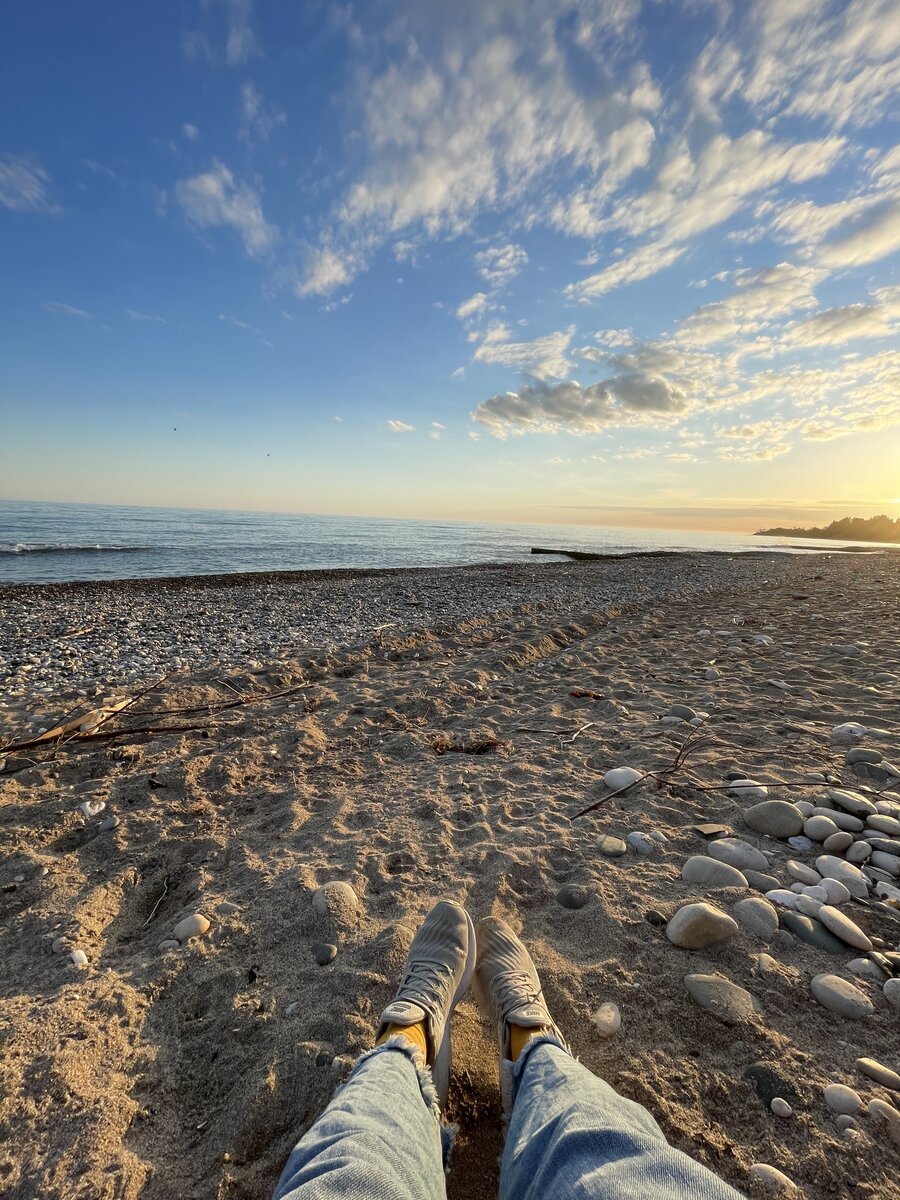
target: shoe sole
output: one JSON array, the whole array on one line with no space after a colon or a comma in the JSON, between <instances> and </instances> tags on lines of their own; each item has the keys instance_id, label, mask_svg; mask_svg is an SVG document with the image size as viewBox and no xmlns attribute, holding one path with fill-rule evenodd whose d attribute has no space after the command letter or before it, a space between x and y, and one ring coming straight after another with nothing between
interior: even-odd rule
<instances>
[{"instance_id":1,"label":"shoe sole","mask_svg":"<svg viewBox=\"0 0 900 1200\"><path fill-rule=\"evenodd\" d=\"M433 1077L443 1109L446 1105L449 1082L451 1055L451 1017L457 1005L470 986L475 972L477 953L475 927L469 914L464 909L468 930L468 953L464 971L450 1004L441 1044L436 1054L433 1066Z\"/></svg>"}]
</instances>

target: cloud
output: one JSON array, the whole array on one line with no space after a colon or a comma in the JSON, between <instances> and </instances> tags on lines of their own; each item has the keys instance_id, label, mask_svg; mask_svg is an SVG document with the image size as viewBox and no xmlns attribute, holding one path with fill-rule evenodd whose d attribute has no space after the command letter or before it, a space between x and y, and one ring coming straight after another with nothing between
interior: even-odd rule
<instances>
[{"instance_id":1,"label":"cloud","mask_svg":"<svg viewBox=\"0 0 900 1200\"><path fill-rule=\"evenodd\" d=\"M857 338L867 338L888 336L892 333L893 327L883 307L878 305L859 303L825 310L791 327L782 339L781 344L792 346L820 346L841 344Z\"/></svg>"},{"instance_id":2,"label":"cloud","mask_svg":"<svg viewBox=\"0 0 900 1200\"><path fill-rule=\"evenodd\" d=\"M472 414L473 419L485 425L495 437L504 438L511 434L567 432L577 434L598 432L610 426L638 422L648 414L671 417L685 411L686 400L682 392L667 379L641 374L619 376L585 387L572 380L552 385L538 384L522 386L519 391L496 395L480 404Z\"/></svg>"},{"instance_id":3,"label":"cloud","mask_svg":"<svg viewBox=\"0 0 900 1200\"><path fill-rule=\"evenodd\" d=\"M523 247L513 243L507 244L486 249L475 254L475 263L481 277L495 288L508 282L518 274L528 262L528 257Z\"/></svg>"},{"instance_id":4,"label":"cloud","mask_svg":"<svg viewBox=\"0 0 900 1200\"><path fill-rule=\"evenodd\" d=\"M47 171L39 164L25 157L8 154L0 154L0 204L12 210L23 212L28 211L56 215L62 211L59 207L51 202L47 194L50 181Z\"/></svg>"},{"instance_id":5,"label":"cloud","mask_svg":"<svg viewBox=\"0 0 900 1200\"><path fill-rule=\"evenodd\" d=\"M209 171L177 182L175 186L175 195L187 219L199 228L230 227L240 236L248 257L262 259L270 252L277 238L277 230L267 222L262 210L260 194L247 184L236 181L231 170L215 159Z\"/></svg>"},{"instance_id":6,"label":"cloud","mask_svg":"<svg viewBox=\"0 0 900 1200\"><path fill-rule=\"evenodd\" d=\"M226 61L231 65L240 65L259 52L254 33L250 23L252 8L252 0L223 0L227 11Z\"/></svg>"},{"instance_id":7,"label":"cloud","mask_svg":"<svg viewBox=\"0 0 900 1200\"><path fill-rule=\"evenodd\" d=\"M433 440L437 441L441 439L442 433L446 431L446 426L438 422L432 421L430 426L429 437Z\"/></svg>"},{"instance_id":8,"label":"cloud","mask_svg":"<svg viewBox=\"0 0 900 1200\"><path fill-rule=\"evenodd\" d=\"M136 322L145 322L163 324L168 324L167 320L156 314L147 314L127 307L124 311L129 319Z\"/></svg>"},{"instance_id":9,"label":"cloud","mask_svg":"<svg viewBox=\"0 0 900 1200\"><path fill-rule=\"evenodd\" d=\"M219 320L241 329L259 334L259 329L244 320L228 314L219 314Z\"/></svg>"},{"instance_id":10,"label":"cloud","mask_svg":"<svg viewBox=\"0 0 900 1200\"><path fill-rule=\"evenodd\" d=\"M396 433L406 433L414 431L415 427L402 421L394 419L388 419L387 424L390 431Z\"/></svg>"},{"instance_id":11,"label":"cloud","mask_svg":"<svg viewBox=\"0 0 900 1200\"><path fill-rule=\"evenodd\" d=\"M199 136L199 130L195 125L188 123L184 123L182 127L182 132L185 138L190 141L196 141Z\"/></svg>"},{"instance_id":12,"label":"cloud","mask_svg":"<svg viewBox=\"0 0 900 1200\"><path fill-rule=\"evenodd\" d=\"M262 140L267 140L275 128L285 124L288 119L285 112L266 106L262 96L255 84L249 79L240 85L240 123L238 131L239 140L251 141L254 136Z\"/></svg>"},{"instance_id":13,"label":"cloud","mask_svg":"<svg viewBox=\"0 0 900 1200\"><path fill-rule=\"evenodd\" d=\"M461 320L465 320L485 311L488 304L488 298L486 294L482 292L477 292L468 299L460 303L456 309L456 316Z\"/></svg>"},{"instance_id":14,"label":"cloud","mask_svg":"<svg viewBox=\"0 0 900 1200\"><path fill-rule=\"evenodd\" d=\"M43 309L49 313L73 318L93 320L93 314L85 310L70 305L66 303L55 301L46 302L42 305Z\"/></svg>"},{"instance_id":15,"label":"cloud","mask_svg":"<svg viewBox=\"0 0 900 1200\"><path fill-rule=\"evenodd\" d=\"M529 374L540 380L563 377L573 365L566 356L575 331L575 326L540 337L527 342L510 342L511 330L505 325L496 321L489 327L473 357L477 361L501 365Z\"/></svg>"},{"instance_id":16,"label":"cloud","mask_svg":"<svg viewBox=\"0 0 900 1200\"><path fill-rule=\"evenodd\" d=\"M869 213L864 221L859 222L855 230L841 238L824 244L820 252L820 261L833 268L848 267L864 265L884 257L900 248L900 201Z\"/></svg>"},{"instance_id":17,"label":"cloud","mask_svg":"<svg viewBox=\"0 0 900 1200\"><path fill-rule=\"evenodd\" d=\"M815 286L825 278L826 272L813 266L798 266L785 262L772 267L737 275L738 290L728 298L699 307L681 324L676 337L677 342L698 346L704 346L745 337L764 328L774 319L796 311L816 307Z\"/></svg>"},{"instance_id":18,"label":"cloud","mask_svg":"<svg viewBox=\"0 0 900 1200\"><path fill-rule=\"evenodd\" d=\"M601 295L627 283L635 282L648 278L676 262L685 253L686 247L657 242L647 244L609 266L577 283L566 287L566 294L571 297L586 299Z\"/></svg>"},{"instance_id":19,"label":"cloud","mask_svg":"<svg viewBox=\"0 0 900 1200\"><path fill-rule=\"evenodd\" d=\"M356 274L356 264L352 257L342 255L329 246L308 250L304 274L295 287L297 294L302 297L313 295L325 296L338 288L350 282Z\"/></svg>"}]
</instances>

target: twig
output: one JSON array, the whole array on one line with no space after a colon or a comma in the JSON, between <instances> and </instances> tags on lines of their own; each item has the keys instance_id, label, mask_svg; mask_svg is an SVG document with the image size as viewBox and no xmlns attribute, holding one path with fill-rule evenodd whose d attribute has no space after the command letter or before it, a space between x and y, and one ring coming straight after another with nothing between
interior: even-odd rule
<instances>
[{"instance_id":1,"label":"twig","mask_svg":"<svg viewBox=\"0 0 900 1200\"><path fill-rule=\"evenodd\" d=\"M575 731L572 737L568 738L561 742L561 745L570 744L575 741L580 734L597 724L597 722L589 722Z\"/></svg>"},{"instance_id":2,"label":"twig","mask_svg":"<svg viewBox=\"0 0 900 1200\"><path fill-rule=\"evenodd\" d=\"M163 891L157 900L147 919L142 923L144 928L152 921L169 890L169 878L167 875L164 879Z\"/></svg>"}]
</instances>

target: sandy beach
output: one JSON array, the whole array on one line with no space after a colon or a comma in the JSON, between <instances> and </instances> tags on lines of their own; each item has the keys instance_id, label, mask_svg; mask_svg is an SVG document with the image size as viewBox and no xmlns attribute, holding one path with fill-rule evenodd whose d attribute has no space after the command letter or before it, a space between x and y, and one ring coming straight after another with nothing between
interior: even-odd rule
<instances>
[{"instance_id":1,"label":"sandy beach","mask_svg":"<svg viewBox=\"0 0 900 1200\"><path fill-rule=\"evenodd\" d=\"M900 1199L900 956L900 746L900 557L871 555L682 556L678 559L0 588L0 737L23 748L0 753L0 960L0 1191L12 1198L266 1200L288 1152L371 1041L418 922L438 896L508 920L532 949L552 1012L584 1064L652 1112L671 1141L750 1196L771 1194L750 1167L777 1167L808 1200ZM451 1198L495 1196L501 1133L496 1054L489 1026L469 996L456 1014L449 1117L461 1126L449 1179ZM57 722L130 700L115 716L34 745ZM605 1002L618 1006L622 1027L604 1039L592 1017ZM849 1127L827 1102L826 1087L853 1088ZM195 913L210 922L202 935L178 941L174 927ZM623 766L642 777L624 790L604 775ZM730 918L697 912L670 924L677 911L703 902ZM317 889L337 880L353 889L340 903Z\"/></svg>"}]
</instances>

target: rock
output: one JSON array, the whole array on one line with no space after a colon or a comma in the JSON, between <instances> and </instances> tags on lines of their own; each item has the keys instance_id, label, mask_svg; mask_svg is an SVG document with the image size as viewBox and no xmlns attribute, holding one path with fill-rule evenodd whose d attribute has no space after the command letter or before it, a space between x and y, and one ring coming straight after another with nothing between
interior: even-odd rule
<instances>
[{"instance_id":1,"label":"rock","mask_svg":"<svg viewBox=\"0 0 900 1200\"><path fill-rule=\"evenodd\" d=\"M789 837L787 840L789 845L795 850L802 853L810 853L816 847L812 840L801 834Z\"/></svg>"},{"instance_id":2,"label":"rock","mask_svg":"<svg viewBox=\"0 0 900 1200\"><path fill-rule=\"evenodd\" d=\"M888 1134L896 1146L900 1147L900 1111L892 1105L878 1098L869 1101L866 1112L871 1116L879 1119L887 1125Z\"/></svg>"},{"instance_id":3,"label":"rock","mask_svg":"<svg viewBox=\"0 0 900 1200\"><path fill-rule=\"evenodd\" d=\"M231 915L238 911L239 911L239 906L235 903L227 901L221 901L216 907L216 911L221 915Z\"/></svg>"},{"instance_id":4,"label":"rock","mask_svg":"<svg viewBox=\"0 0 900 1200\"><path fill-rule=\"evenodd\" d=\"M623 839L610 835L602 835L597 844L597 848L600 854L609 857L619 857L623 855L627 852L627 844Z\"/></svg>"},{"instance_id":5,"label":"rock","mask_svg":"<svg viewBox=\"0 0 900 1200\"><path fill-rule=\"evenodd\" d=\"M158 950L162 952L178 949L181 947L181 942L173 938L169 938L161 941L158 945Z\"/></svg>"},{"instance_id":6,"label":"rock","mask_svg":"<svg viewBox=\"0 0 900 1200\"><path fill-rule=\"evenodd\" d=\"M334 960L338 952L338 948L333 944L316 942L311 947L312 953L315 960L318 965L323 966L328 964Z\"/></svg>"},{"instance_id":7,"label":"rock","mask_svg":"<svg viewBox=\"0 0 900 1200\"><path fill-rule=\"evenodd\" d=\"M789 910L782 910L779 915L781 927L787 930L804 943L832 954L842 955L846 954L846 946L817 920L803 914Z\"/></svg>"},{"instance_id":8,"label":"rock","mask_svg":"<svg viewBox=\"0 0 900 1200\"><path fill-rule=\"evenodd\" d=\"M747 869L743 873L749 885L756 890L764 893L780 887L780 884L777 878L771 875Z\"/></svg>"},{"instance_id":9,"label":"rock","mask_svg":"<svg viewBox=\"0 0 900 1200\"><path fill-rule=\"evenodd\" d=\"M771 1101L770 1108L773 1114L782 1118L790 1118L793 1114L793 1109L782 1097L776 1097Z\"/></svg>"},{"instance_id":10,"label":"rock","mask_svg":"<svg viewBox=\"0 0 900 1200\"><path fill-rule=\"evenodd\" d=\"M668 715L675 716L687 721L694 719L697 715L696 711L691 707L677 703L670 706Z\"/></svg>"},{"instance_id":11,"label":"rock","mask_svg":"<svg viewBox=\"0 0 900 1200\"><path fill-rule=\"evenodd\" d=\"M698 1005L727 1024L734 1024L748 1021L756 1015L757 1007L750 993L721 975L689 974L684 977L684 984L689 994Z\"/></svg>"},{"instance_id":12,"label":"rock","mask_svg":"<svg viewBox=\"0 0 900 1200\"><path fill-rule=\"evenodd\" d=\"M614 1035L619 1029L621 1025L621 1015L618 1006L612 1002L603 1002L593 1015L592 1020L599 1035L603 1038L608 1038Z\"/></svg>"},{"instance_id":13,"label":"rock","mask_svg":"<svg viewBox=\"0 0 900 1200\"><path fill-rule=\"evenodd\" d=\"M862 832L865 827L863 819L851 815L836 807L829 808L818 804L813 809L811 816L825 816L837 826L839 831L848 832L855 834Z\"/></svg>"},{"instance_id":14,"label":"rock","mask_svg":"<svg viewBox=\"0 0 900 1200\"><path fill-rule=\"evenodd\" d=\"M826 902L835 907L850 901L850 893L846 886L838 880L830 878L825 878L820 885L824 891L826 896Z\"/></svg>"},{"instance_id":15,"label":"rock","mask_svg":"<svg viewBox=\"0 0 900 1200\"><path fill-rule=\"evenodd\" d=\"M644 920L655 927L660 928L665 927L667 920L663 914L657 910L648 910L644 915Z\"/></svg>"},{"instance_id":16,"label":"rock","mask_svg":"<svg viewBox=\"0 0 900 1200\"><path fill-rule=\"evenodd\" d=\"M731 781L728 787L729 794L744 800L752 799L759 800L765 799L768 795L768 787L757 781L745 778L739 778Z\"/></svg>"},{"instance_id":17,"label":"rock","mask_svg":"<svg viewBox=\"0 0 900 1200\"><path fill-rule=\"evenodd\" d=\"M699 949L726 940L734 935L738 928L734 920L715 906L705 902L698 902L685 905L671 918L666 928L666 936L674 945L687 949Z\"/></svg>"},{"instance_id":18,"label":"rock","mask_svg":"<svg viewBox=\"0 0 900 1200\"><path fill-rule=\"evenodd\" d=\"M210 921L202 913L194 913L184 918L174 926L173 935L180 943L186 942L192 938L202 936L210 929Z\"/></svg>"},{"instance_id":19,"label":"rock","mask_svg":"<svg viewBox=\"0 0 900 1200\"><path fill-rule=\"evenodd\" d=\"M847 963L845 969L858 976L874 980L880 984L885 980L886 976L884 972L878 964L867 956L866 958L855 958Z\"/></svg>"},{"instance_id":20,"label":"rock","mask_svg":"<svg viewBox=\"0 0 900 1200\"><path fill-rule=\"evenodd\" d=\"M848 1086L840 1084L832 1084L825 1087L823 1095L825 1103L833 1113L854 1116L861 1110L862 1104L861 1098L857 1092Z\"/></svg>"},{"instance_id":21,"label":"rock","mask_svg":"<svg viewBox=\"0 0 900 1200\"><path fill-rule=\"evenodd\" d=\"M630 767L625 766L612 769L606 772L603 777L603 781L609 789L615 791L636 783L644 777L644 773Z\"/></svg>"},{"instance_id":22,"label":"rock","mask_svg":"<svg viewBox=\"0 0 900 1200\"><path fill-rule=\"evenodd\" d=\"M757 832L780 838L786 838L799 833L803 827L803 817L793 804L779 800L766 800L745 810L743 814L743 820L746 825Z\"/></svg>"},{"instance_id":23,"label":"rock","mask_svg":"<svg viewBox=\"0 0 900 1200\"><path fill-rule=\"evenodd\" d=\"M285 1017L292 1017L302 1010L303 1006L301 1002L295 1001L287 1005L285 1012Z\"/></svg>"},{"instance_id":24,"label":"rock","mask_svg":"<svg viewBox=\"0 0 900 1200\"><path fill-rule=\"evenodd\" d=\"M870 865L896 878L900 878L900 858L892 853L885 853L879 850L874 850L868 860Z\"/></svg>"},{"instance_id":25,"label":"rock","mask_svg":"<svg viewBox=\"0 0 900 1200\"><path fill-rule=\"evenodd\" d=\"M568 884L560 888L556 895L556 901L563 907L567 909L576 910L583 908L589 902L590 894L587 888L580 885Z\"/></svg>"},{"instance_id":26,"label":"rock","mask_svg":"<svg viewBox=\"0 0 900 1200\"><path fill-rule=\"evenodd\" d=\"M786 864L787 871L792 878L806 885L816 885L821 883L822 877L813 868L794 859L789 859Z\"/></svg>"},{"instance_id":27,"label":"rock","mask_svg":"<svg viewBox=\"0 0 900 1200\"><path fill-rule=\"evenodd\" d=\"M715 838L730 833L730 826L713 823L700 823L692 826L692 829L706 838Z\"/></svg>"},{"instance_id":28,"label":"rock","mask_svg":"<svg viewBox=\"0 0 900 1200\"><path fill-rule=\"evenodd\" d=\"M847 1019L858 1020L874 1013L874 1006L865 994L852 984L836 975L820 974L813 977L810 985L813 996L823 1007Z\"/></svg>"},{"instance_id":29,"label":"rock","mask_svg":"<svg viewBox=\"0 0 900 1200\"><path fill-rule=\"evenodd\" d=\"M852 864L833 856L821 855L816 860L816 867L823 878L832 878L842 882L852 896L858 899L866 899L868 895L868 884L862 872Z\"/></svg>"},{"instance_id":30,"label":"rock","mask_svg":"<svg viewBox=\"0 0 900 1200\"><path fill-rule=\"evenodd\" d=\"M753 1163L749 1169L750 1177L760 1183L767 1192L774 1195L788 1195L797 1191L796 1186L788 1176L773 1166L763 1163Z\"/></svg>"},{"instance_id":31,"label":"rock","mask_svg":"<svg viewBox=\"0 0 900 1200\"><path fill-rule=\"evenodd\" d=\"M656 840L651 837L646 833L639 831L633 831L628 834L626 839L628 844L639 854L643 856L649 856L653 854L658 847Z\"/></svg>"},{"instance_id":32,"label":"rock","mask_svg":"<svg viewBox=\"0 0 900 1200\"><path fill-rule=\"evenodd\" d=\"M877 811L873 803L860 793L828 786L826 790L827 796L841 809L853 816L859 818L875 814Z\"/></svg>"},{"instance_id":33,"label":"rock","mask_svg":"<svg viewBox=\"0 0 900 1200\"><path fill-rule=\"evenodd\" d=\"M759 850L745 841L732 837L724 837L710 843L707 852L709 856L740 870L747 868L758 870L765 870L769 865L766 856Z\"/></svg>"},{"instance_id":34,"label":"rock","mask_svg":"<svg viewBox=\"0 0 900 1200\"><path fill-rule=\"evenodd\" d=\"M838 909L829 905L823 905L819 910L817 918L822 924L844 942L853 947L867 952L873 949L870 939L857 925Z\"/></svg>"},{"instance_id":35,"label":"rock","mask_svg":"<svg viewBox=\"0 0 900 1200\"><path fill-rule=\"evenodd\" d=\"M76 966L84 966L88 964L88 958L86 954L83 950L76 948L70 952L69 957L72 964Z\"/></svg>"},{"instance_id":36,"label":"rock","mask_svg":"<svg viewBox=\"0 0 900 1200\"><path fill-rule=\"evenodd\" d=\"M119 826L120 822L120 819L117 815L113 814L104 819L100 824L98 828L101 833L111 831Z\"/></svg>"},{"instance_id":37,"label":"rock","mask_svg":"<svg viewBox=\"0 0 900 1200\"><path fill-rule=\"evenodd\" d=\"M800 885L801 890L801 894L819 901L820 903L824 904L828 902L828 894L827 890L822 883L815 885ZM796 890L796 884L791 890Z\"/></svg>"},{"instance_id":38,"label":"rock","mask_svg":"<svg viewBox=\"0 0 900 1200\"><path fill-rule=\"evenodd\" d=\"M706 680L711 681L718 680L720 677L720 672L714 668L711 667L706 669L704 676Z\"/></svg>"},{"instance_id":39,"label":"rock","mask_svg":"<svg viewBox=\"0 0 900 1200\"><path fill-rule=\"evenodd\" d=\"M839 832L837 825L829 817L818 815L808 818L803 824L803 833L813 841L823 842L830 836Z\"/></svg>"},{"instance_id":40,"label":"rock","mask_svg":"<svg viewBox=\"0 0 900 1200\"><path fill-rule=\"evenodd\" d=\"M778 888L770 891L765 894L766 898L771 904L776 905L781 908L795 909L798 901L798 894L792 890Z\"/></svg>"},{"instance_id":41,"label":"rock","mask_svg":"<svg viewBox=\"0 0 900 1200\"><path fill-rule=\"evenodd\" d=\"M683 865L681 874L683 879L692 883L703 884L714 888L736 887L747 888L747 879L740 871L726 864L705 856L692 856Z\"/></svg>"},{"instance_id":42,"label":"rock","mask_svg":"<svg viewBox=\"0 0 900 1200\"><path fill-rule=\"evenodd\" d=\"M855 842L845 853L846 860L856 865L864 863L871 857L873 850L871 843L864 841Z\"/></svg>"},{"instance_id":43,"label":"rock","mask_svg":"<svg viewBox=\"0 0 900 1200\"><path fill-rule=\"evenodd\" d=\"M820 911L824 904L823 900L814 898L804 894L797 896L797 901L795 907L796 911L808 917L817 919Z\"/></svg>"},{"instance_id":44,"label":"rock","mask_svg":"<svg viewBox=\"0 0 900 1200\"><path fill-rule=\"evenodd\" d=\"M841 1114L836 1117L834 1123L839 1130L843 1131L849 1128L855 1128L856 1124L852 1116L848 1114Z\"/></svg>"},{"instance_id":45,"label":"rock","mask_svg":"<svg viewBox=\"0 0 900 1200\"><path fill-rule=\"evenodd\" d=\"M853 747L846 753L846 761L848 765L853 765L857 763L877 763L881 761L884 756L878 751L873 749L858 747Z\"/></svg>"},{"instance_id":46,"label":"rock","mask_svg":"<svg viewBox=\"0 0 900 1200\"><path fill-rule=\"evenodd\" d=\"M796 1091L790 1082L778 1071L766 1063L756 1062L747 1067L743 1073L743 1077L751 1082L759 1098L765 1107L769 1108L776 1097L789 1098L796 1103L797 1099Z\"/></svg>"},{"instance_id":47,"label":"rock","mask_svg":"<svg viewBox=\"0 0 900 1200\"><path fill-rule=\"evenodd\" d=\"M320 915L328 918L337 928L352 927L357 919L359 904L357 894L349 884L343 881L328 881L314 892L312 899L313 909Z\"/></svg>"},{"instance_id":48,"label":"rock","mask_svg":"<svg viewBox=\"0 0 900 1200\"><path fill-rule=\"evenodd\" d=\"M733 912L735 917L741 924L766 942L771 941L779 926L778 914L774 906L764 899L756 897L751 897L739 901L734 905Z\"/></svg>"},{"instance_id":49,"label":"rock","mask_svg":"<svg viewBox=\"0 0 900 1200\"><path fill-rule=\"evenodd\" d=\"M893 1008L900 1010L900 978L891 978L886 981L882 990L885 998Z\"/></svg>"},{"instance_id":50,"label":"rock","mask_svg":"<svg viewBox=\"0 0 900 1200\"><path fill-rule=\"evenodd\" d=\"M778 967L778 961L767 953L761 953L756 957L755 964L756 970L766 973L770 973L776 971Z\"/></svg>"},{"instance_id":51,"label":"rock","mask_svg":"<svg viewBox=\"0 0 900 1200\"><path fill-rule=\"evenodd\" d=\"M882 838L873 838L861 844L867 844L871 846L873 851L877 851L891 854L895 856L900 856L900 841Z\"/></svg>"},{"instance_id":52,"label":"rock","mask_svg":"<svg viewBox=\"0 0 900 1200\"><path fill-rule=\"evenodd\" d=\"M856 1060L856 1067L860 1072L886 1088L900 1093L900 1075L872 1058L862 1057Z\"/></svg>"},{"instance_id":53,"label":"rock","mask_svg":"<svg viewBox=\"0 0 900 1200\"><path fill-rule=\"evenodd\" d=\"M71 942L69 938L65 936L58 937L52 942L51 947L52 953L58 954L68 950L71 946Z\"/></svg>"},{"instance_id":54,"label":"rock","mask_svg":"<svg viewBox=\"0 0 900 1200\"><path fill-rule=\"evenodd\" d=\"M867 826L881 833L885 833L893 837L900 837L900 821L891 816L879 813L867 817L866 822Z\"/></svg>"},{"instance_id":55,"label":"rock","mask_svg":"<svg viewBox=\"0 0 900 1200\"><path fill-rule=\"evenodd\" d=\"M807 801L799 800L793 802L795 806L801 813L805 819L810 816L815 815L814 812L815 806Z\"/></svg>"}]
</instances>

